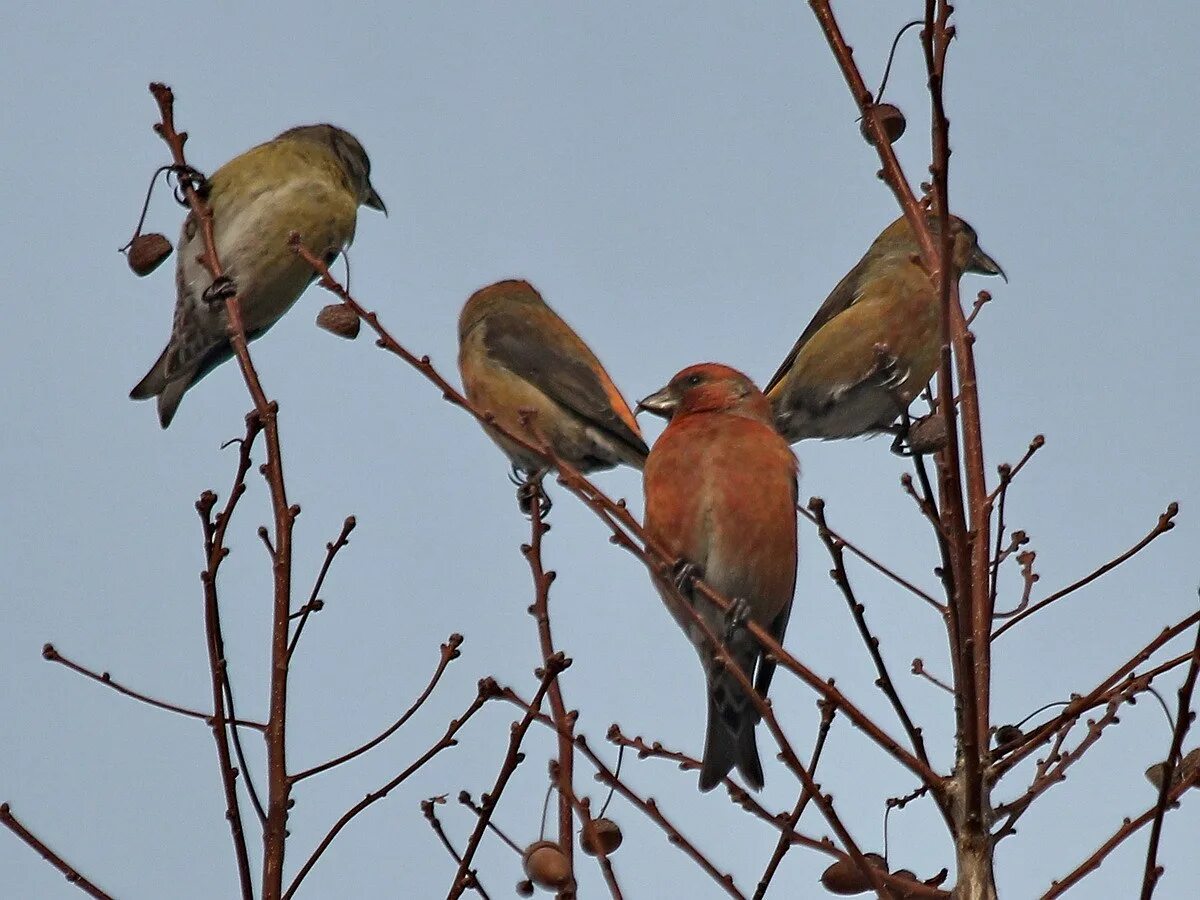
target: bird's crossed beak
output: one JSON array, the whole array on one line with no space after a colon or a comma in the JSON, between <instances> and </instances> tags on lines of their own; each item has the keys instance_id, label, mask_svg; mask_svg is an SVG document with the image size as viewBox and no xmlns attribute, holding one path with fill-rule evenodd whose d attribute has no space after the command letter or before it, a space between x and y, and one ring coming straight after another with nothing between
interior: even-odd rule
<instances>
[{"instance_id":1,"label":"bird's crossed beak","mask_svg":"<svg viewBox=\"0 0 1200 900\"><path fill-rule=\"evenodd\" d=\"M1008 279L1001 266L977 245L968 262L966 271L978 274L991 276L1000 275L1007 284Z\"/></svg>"},{"instance_id":2,"label":"bird's crossed beak","mask_svg":"<svg viewBox=\"0 0 1200 900\"><path fill-rule=\"evenodd\" d=\"M369 194L364 204L365 206L383 212L387 217L387 209L383 200L374 187L369 185Z\"/></svg>"},{"instance_id":3,"label":"bird's crossed beak","mask_svg":"<svg viewBox=\"0 0 1200 900\"><path fill-rule=\"evenodd\" d=\"M668 386L644 398L636 404L635 417L644 411L665 419L670 420L678 404L678 399Z\"/></svg>"}]
</instances>

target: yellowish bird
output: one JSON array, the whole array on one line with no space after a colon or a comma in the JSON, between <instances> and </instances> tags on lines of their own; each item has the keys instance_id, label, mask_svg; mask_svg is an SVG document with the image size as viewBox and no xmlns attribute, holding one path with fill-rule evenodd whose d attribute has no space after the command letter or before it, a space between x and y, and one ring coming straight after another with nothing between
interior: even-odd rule
<instances>
[{"instance_id":1,"label":"yellowish bird","mask_svg":"<svg viewBox=\"0 0 1200 900\"><path fill-rule=\"evenodd\" d=\"M315 276L310 266L294 255L287 244L290 232L299 232L306 245L330 262L353 241L359 205L386 212L385 204L370 182L370 161L359 140L344 130L325 123L295 127L231 160L216 171L202 187L212 212L216 249L223 268L239 296L247 340L259 338L288 311ZM176 272L177 296L171 335L164 352L130 394L131 399L157 398L158 415L163 429L170 423L186 390L231 356L224 300L208 296L214 280L198 259L204 251L203 236L194 215L186 217L179 241Z\"/></svg>"},{"instance_id":2,"label":"yellowish bird","mask_svg":"<svg viewBox=\"0 0 1200 900\"><path fill-rule=\"evenodd\" d=\"M792 443L808 438L838 439L891 430L891 426L932 377L937 367L942 343L941 312L937 288L919 260L919 247L905 216L890 224L825 300L765 389L774 409L776 427ZM1001 267L979 247L975 229L957 217L951 217L953 278L965 272L1004 276Z\"/></svg>"},{"instance_id":3,"label":"yellowish bird","mask_svg":"<svg viewBox=\"0 0 1200 900\"><path fill-rule=\"evenodd\" d=\"M505 280L478 290L466 301L459 320L459 366L466 395L477 406L493 415L496 422L518 435L527 435L532 444L538 441L520 419L526 409L537 416L531 424L556 454L584 473L605 470L622 463L641 470L648 450L629 406L592 350L548 305L527 281ZM545 468L543 461L491 427L488 432L518 470L532 476Z\"/></svg>"}]
</instances>

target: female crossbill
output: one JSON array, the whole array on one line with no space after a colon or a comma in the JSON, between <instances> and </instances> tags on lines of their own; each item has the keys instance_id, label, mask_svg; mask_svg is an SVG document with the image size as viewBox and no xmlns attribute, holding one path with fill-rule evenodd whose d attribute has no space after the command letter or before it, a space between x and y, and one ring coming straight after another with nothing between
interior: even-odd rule
<instances>
[{"instance_id":1,"label":"female crossbill","mask_svg":"<svg viewBox=\"0 0 1200 900\"><path fill-rule=\"evenodd\" d=\"M765 389L774 409L777 428L791 443L809 438L838 439L887 430L931 379L937 367L943 340L938 289L920 262L918 246L908 221L902 216L881 233L855 267L842 279L817 312ZM953 278L965 272L1004 276L1001 267L979 248L975 231L963 220L951 216Z\"/></svg>"},{"instance_id":2,"label":"female crossbill","mask_svg":"<svg viewBox=\"0 0 1200 900\"><path fill-rule=\"evenodd\" d=\"M641 470L648 450L630 408L593 352L525 280L504 280L478 290L468 299L459 317L459 367L466 395L479 410L490 413L496 423L536 445L540 436L555 454L583 473L609 469L622 462ZM515 468L531 476L547 467L542 459L503 435L497 428L486 427L489 434L510 459Z\"/></svg>"},{"instance_id":3,"label":"female crossbill","mask_svg":"<svg viewBox=\"0 0 1200 900\"><path fill-rule=\"evenodd\" d=\"M299 232L306 245L330 261L353 241L359 204L386 212L385 204L370 182L370 162L361 144L349 133L328 123L295 127L227 162L206 181L203 189L213 216L213 230L218 258L239 296L247 341L261 336L286 313L314 278L313 269L290 250L287 239L292 231ZM232 355L224 303L205 296L214 281L198 258L205 248L195 217L189 214L183 225L177 256L177 300L169 343L148 373L130 393L132 400L156 397L161 427L168 427L186 390Z\"/></svg>"},{"instance_id":4,"label":"female crossbill","mask_svg":"<svg viewBox=\"0 0 1200 900\"><path fill-rule=\"evenodd\" d=\"M663 389L640 402L639 407L671 419L649 454L644 471L646 536L681 563L693 568L713 589L738 602L752 620L782 642L791 609L797 567L797 463L786 441L774 429L769 401L745 375L724 365L708 363L685 368ZM699 787L704 791L716 786L735 765L751 788L762 788L763 776L754 734L759 715L733 675L718 661L702 630L676 605L670 585L656 584L674 617L698 651L708 684L708 721ZM708 627L725 638L729 653L765 699L775 667L745 628L735 628L715 606L701 598L695 602Z\"/></svg>"}]
</instances>

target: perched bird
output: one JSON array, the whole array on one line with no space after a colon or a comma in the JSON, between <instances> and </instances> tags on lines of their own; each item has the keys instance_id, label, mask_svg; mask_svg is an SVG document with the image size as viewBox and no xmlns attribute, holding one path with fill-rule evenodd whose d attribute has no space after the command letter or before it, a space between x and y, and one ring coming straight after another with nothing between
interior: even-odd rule
<instances>
[{"instance_id":1,"label":"perched bird","mask_svg":"<svg viewBox=\"0 0 1200 900\"><path fill-rule=\"evenodd\" d=\"M359 204L387 213L385 204L370 182L370 161L360 142L349 133L328 123L295 127L227 162L199 187L211 208L216 251L232 289L239 294L247 341L261 336L284 315L314 278L311 267L292 253L287 244L290 232L297 231L313 251L331 261L353 240ZM168 427L186 390L234 354L227 336L227 319L224 301L210 292L214 280L198 259L204 249L203 235L193 214L183 224L177 255L177 296L171 336L163 352L129 397L139 400L157 396L160 424Z\"/></svg>"},{"instance_id":2,"label":"perched bird","mask_svg":"<svg viewBox=\"0 0 1200 900\"><path fill-rule=\"evenodd\" d=\"M867 252L831 292L764 390L773 405L777 429L792 443L808 438L839 439L888 430L937 370L942 342L941 310L936 286L920 263L918 245L908 222L902 215L878 236ZM978 246L976 233L966 222L952 216L950 226L953 237L953 278L965 272L1004 276L1001 267Z\"/></svg>"},{"instance_id":3,"label":"perched bird","mask_svg":"<svg viewBox=\"0 0 1200 900\"><path fill-rule=\"evenodd\" d=\"M782 642L792 605L797 565L797 462L786 441L774 429L769 401L744 374L723 365L708 363L685 368L663 389L640 402L637 407L669 418L669 424L651 450L644 472L646 534L676 560L677 585L719 637L762 697L766 698L776 663L764 658L759 644L739 622L747 617ZM670 585L656 584L668 607L699 653L708 687L708 721L699 785L702 791L716 786L735 765L752 789L762 788L763 776L754 734L759 714L731 672L719 663L703 632L674 601ZM733 616L727 616L702 597L692 597L687 587L695 574L738 606Z\"/></svg>"},{"instance_id":4,"label":"perched bird","mask_svg":"<svg viewBox=\"0 0 1200 900\"><path fill-rule=\"evenodd\" d=\"M525 280L504 280L476 291L463 306L458 325L460 350L458 361L466 395L476 407L492 414L496 423L536 444L537 440L522 421L523 410L533 412L530 424L560 457L584 473L612 468L621 462L641 470L648 450L630 408L593 352ZM511 460L515 471L536 478L546 467L545 462L490 426L487 432Z\"/></svg>"}]
</instances>

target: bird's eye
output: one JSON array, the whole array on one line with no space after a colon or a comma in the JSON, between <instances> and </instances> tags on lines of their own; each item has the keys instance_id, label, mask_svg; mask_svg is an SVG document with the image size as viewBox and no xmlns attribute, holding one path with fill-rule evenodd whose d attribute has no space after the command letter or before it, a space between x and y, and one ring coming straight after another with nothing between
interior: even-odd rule
<instances>
[{"instance_id":1,"label":"bird's eye","mask_svg":"<svg viewBox=\"0 0 1200 900\"><path fill-rule=\"evenodd\" d=\"M696 386L702 383L703 379L701 375L697 374L691 374L687 379L687 384L690 386Z\"/></svg>"}]
</instances>

